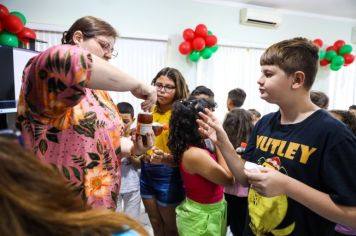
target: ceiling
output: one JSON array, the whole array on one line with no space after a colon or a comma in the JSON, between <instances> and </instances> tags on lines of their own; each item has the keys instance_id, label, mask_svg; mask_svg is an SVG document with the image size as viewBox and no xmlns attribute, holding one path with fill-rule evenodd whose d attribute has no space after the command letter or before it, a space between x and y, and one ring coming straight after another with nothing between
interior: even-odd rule
<instances>
[{"instance_id":1,"label":"ceiling","mask_svg":"<svg viewBox=\"0 0 356 236\"><path fill-rule=\"evenodd\" d=\"M305 13L323 15L330 17L338 17L347 18L351 19L356 20L356 0L325 0L321 1L309 0L204 0L201 2L206 2L226 4L241 4L272 8L282 10L301 12Z\"/></svg>"}]
</instances>

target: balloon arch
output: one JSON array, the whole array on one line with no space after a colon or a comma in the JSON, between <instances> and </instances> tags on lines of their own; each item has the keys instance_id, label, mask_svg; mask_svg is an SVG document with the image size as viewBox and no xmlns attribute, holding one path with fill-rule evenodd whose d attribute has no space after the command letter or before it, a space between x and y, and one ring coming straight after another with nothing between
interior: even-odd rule
<instances>
[{"instance_id":1,"label":"balloon arch","mask_svg":"<svg viewBox=\"0 0 356 236\"><path fill-rule=\"evenodd\" d=\"M187 55L191 61L196 62L202 57L204 59L209 59L218 49L217 41L217 37L210 31L208 29L205 24L198 24L194 30L190 28L185 29L182 34L184 40L179 46L179 52L183 55Z\"/></svg>"},{"instance_id":2,"label":"balloon arch","mask_svg":"<svg viewBox=\"0 0 356 236\"><path fill-rule=\"evenodd\" d=\"M16 11L10 12L4 5L0 4L0 45L4 45L14 47L18 47L20 42L24 43L28 43L32 40L36 40L36 33L32 29L25 27L27 21L24 15L20 12Z\"/></svg>"},{"instance_id":3,"label":"balloon arch","mask_svg":"<svg viewBox=\"0 0 356 236\"><path fill-rule=\"evenodd\" d=\"M355 55L351 54L352 50L352 46L350 44L346 44L344 40L339 40L335 41L333 45L329 46L325 49L322 49L323 45L323 41L320 39L315 39L314 38L313 43L319 47L319 60L320 66L326 66L330 64L330 69L334 71L338 71L342 66L347 66L351 64L355 59Z\"/></svg>"}]
</instances>

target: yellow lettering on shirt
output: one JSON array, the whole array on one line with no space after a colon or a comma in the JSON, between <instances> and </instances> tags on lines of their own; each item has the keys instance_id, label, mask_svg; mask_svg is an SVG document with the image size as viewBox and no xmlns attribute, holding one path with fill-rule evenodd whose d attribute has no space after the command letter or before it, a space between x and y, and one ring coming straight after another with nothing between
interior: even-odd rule
<instances>
[{"instance_id":1,"label":"yellow lettering on shirt","mask_svg":"<svg viewBox=\"0 0 356 236\"><path fill-rule=\"evenodd\" d=\"M256 149L258 149L264 152L267 152L272 154L273 155L278 155L279 157L283 157L292 160L299 157L295 155L300 153L299 162L303 164L307 164L308 161L311 156L317 149L318 148L306 146L308 145L292 142L291 142L278 139L274 139L266 136L262 136L260 135L256 137Z\"/></svg>"},{"instance_id":2,"label":"yellow lettering on shirt","mask_svg":"<svg viewBox=\"0 0 356 236\"><path fill-rule=\"evenodd\" d=\"M256 143L256 148L258 148L259 147L261 143L263 138L267 139L266 138L268 137L262 136L257 136Z\"/></svg>"},{"instance_id":3,"label":"yellow lettering on shirt","mask_svg":"<svg viewBox=\"0 0 356 236\"><path fill-rule=\"evenodd\" d=\"M302 153L300 160L301 163L306 164L308 160L312 153L314 153L317 149L313 147L310 150L309 146L303 145L302 143L301 147Z\"/></svg>"},{"instance_id":4,"label":"yellow lettering on shirt","mask_svg":"<svg viewBox=\"0 0 356 236\"><path fill-rule=\"evenodd\" d=\"M294 156L300 145L300 144L292 142L290 142L286 151L285 156L285 157L290 159L293 160L294 158Z\"/></svg>"},{"instance_id":5,"label":"yellow lettering on shirt","mask_svg":"<svg viewBox=\"0 0 356 236\"><path fill-rule=\"evenodd\" d=\"M281 141L281 145L280 143L278 150L277 155L283 157L284 156L284 152L283 151L287 142L285 141Z\"/></svg>"},{"instance_id":6,"label":"yellow lettering on shirt","mask_svg":"<svg viewBox=\"0 0 356 236\"><path fill-rule=\"evenodd\" d=\"M271 150L270 152L274 154L276 151L276 150L279 146L281 142L281 140L276 139L272 139L271 146Z\"/></svg>"},{"instance_id":7,"label":"yellow lettering on shirt","mask_svg":"<svg viewBox=\"0 0 356 236\"><path fill-rule=\"evenodd\" d=\"M268 152L269 146L271 145L272 139L265 137L267 138L263 139L262 143L261 141L260 150L261 150L265 152Z\"/></svg>"}]
</instances>

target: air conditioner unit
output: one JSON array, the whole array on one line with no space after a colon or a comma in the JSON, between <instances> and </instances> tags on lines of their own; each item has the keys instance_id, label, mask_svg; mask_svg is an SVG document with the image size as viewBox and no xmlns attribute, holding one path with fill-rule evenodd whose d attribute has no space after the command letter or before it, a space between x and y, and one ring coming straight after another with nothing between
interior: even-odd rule
<instances>
[{"instance_id":1,"label":"air conditioner unit","mask_svg":"<svg viewBox=\"0 0 356 236\"><path fill-rule=\"evenodd\" d=\"M281 22L281 18L280 14L272 10L252 9L248 8L244 8L240 10L240 23L244 25L249 25L268 28L275 28L279 26Z\"/></svg>"}]
</instances>

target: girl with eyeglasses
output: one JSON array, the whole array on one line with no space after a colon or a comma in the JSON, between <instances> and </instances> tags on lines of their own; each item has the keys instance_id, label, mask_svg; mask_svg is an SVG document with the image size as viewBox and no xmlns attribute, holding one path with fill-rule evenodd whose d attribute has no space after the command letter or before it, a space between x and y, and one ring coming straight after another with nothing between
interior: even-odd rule
<instances>
[{"instance_id":1,"label":"girl with eyeglasses","mask_svg":"<svg viewBox=\"0 0 356 236\"><path fill-rule=\"evenodd\" d=\"M143 83L108 63L114 52L112 48L118 35L114 28L103 20L91 16L87 16L77 20L63 35L62 45L52 47L36 56L30 60L24 70L17 115L17 123L23 134L25 146L33 151L39 159L52 164L57 167L84 200L92 206L97 207L115 209L117 196L120 188L120 160L124 149L121 145L120 139L123 125L117 109L106 90L119 91L129 91L136 97L144 100L141 105L143 110L148 110L156 101L156 89L152 86ZM143 147L142 140L138 139L134 146L129 152L136 155L144 153L153 143L153 133L149 133L148 138L148 145Z\"/></svg>"},{"instance_id":2,"label":"girl with eyeglasses","mask_svg":"<svg viewBox=\"0 0 356 236\"><path fill-rule=\"evenodd\" d=\"M174 162L171 152L167 145L170 128L164 130L160 135L156 137L153 149L149 151L141 163L140 190L142 199L150 220L155 236L161 236L165 235L170 236L178 235L176 225L175 207L183 200L185 196L178 167ZM189 92L188 87L183 76L177 69L166 67L159 72L152 81L152 85L155 85L157 90L157 101L156 105L153 109L153 122L159 122L168 128L172 106L174 102L188 97Z\"/></svg>"}]
</instances>

